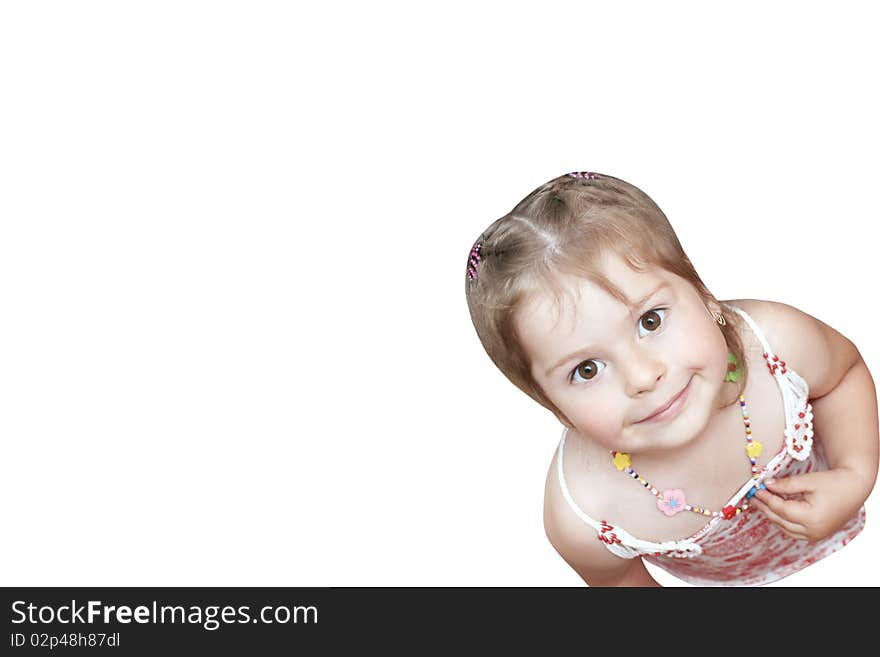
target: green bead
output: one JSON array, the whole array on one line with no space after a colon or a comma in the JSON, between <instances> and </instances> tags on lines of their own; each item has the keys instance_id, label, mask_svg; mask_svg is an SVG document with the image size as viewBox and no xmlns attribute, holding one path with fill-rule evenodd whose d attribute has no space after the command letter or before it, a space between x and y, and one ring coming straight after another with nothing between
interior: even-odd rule
<instances>
[{"instance_id":1,"label":"green bead","mask_svg":"<svg viewBox=\"0 0 880 657\"><path fill-rule=\"evenodd\" d=\"M727 371L724 381L727 382L739 382L742 372L741 367L739 367L735 354L732 352L728 352L728 364L736 365L734 371Z\"/></svg>"}]
</instances>

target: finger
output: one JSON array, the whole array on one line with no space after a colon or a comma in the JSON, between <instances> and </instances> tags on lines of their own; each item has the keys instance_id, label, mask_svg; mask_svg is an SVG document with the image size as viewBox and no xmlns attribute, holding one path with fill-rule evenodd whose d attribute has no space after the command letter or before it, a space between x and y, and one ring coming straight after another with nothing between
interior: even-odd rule
<instances>
[{"instance_id":1,"label":"finger","mask_svg":"<svg viewBox=\"0 0 880 657\"><path fill-rule=\"evenodd\" d=\"M792 494L810 492L814 489L814 473L808 473L800 475L795 475L778 479L769 478L764 481L765 484L770 491L779 494Z\"/></svg>"},{"instance_id":2,"label":"finger","mask_svg":"<svg viewBox=\"0 0 880 657\"><path fill-rule=\"evenodd\" d=\"M796 531L792 525L777 515L764 504L759 501L753 501L753 506L767 517L769 521L778 527L782 532L791 537L800 540L807 540L806 536Z\"/></svg>"},{"instance_id":3,"label":"finger","mask_svg":"<svg viewBox=\"0 0 880 657\"><path fill-rule=\"evenodd\" d=\"M784 499L778 495L768 491L760 490L753 499L757 498L761 501L771 510L777 515L792 523L796 523L803 527L803 523L807 516L807 513L810 509L810 505L807 501L792 499Z\"/></svg>"},{"instance_id":4,"label":"finger","mask_svg":"<svg viewBox=\"0 0 880 657\"><path fill-rule=\"evenodd\" d=\"M765 504L759 500L753 498L752 503L756 508L766 515L771 522L780 528L783 532L792 537L801 540L807 540L806 536L799 527L779 516Z\"/></svg>"}]
</instances>

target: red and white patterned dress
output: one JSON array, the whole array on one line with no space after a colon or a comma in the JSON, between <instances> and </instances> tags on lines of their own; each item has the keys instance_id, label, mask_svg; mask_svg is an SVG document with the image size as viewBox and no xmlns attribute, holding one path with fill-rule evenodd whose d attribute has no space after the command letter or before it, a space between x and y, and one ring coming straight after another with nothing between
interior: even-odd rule
<instances>
[{"instance_id":1,"label":"red and white patterned dress","mask_svg":"<svg viewBox=\"0 0 880 657\"><path fill-rule=\"evenodd\" d=\"M758 586L778 580L814 563L844 546L863 529L866 518L864 506L836 533L820 541L812 543L790 537L758 511L748 511L728 521L721 516L714 517L702 528L688 538L660 543L637 539L621 527L592 519L577 506L568 490L563 473L563 453L567 428L563 432L558 451L557 466L560 485L565 498L575 513L597 531L597 536L613 554L626 558L641 557L686 582L700 586ZM762 344L769 369L779 385L783 396L786 420L785 439L780 450L761 471L757 481L749 477L726 505L737 506L753 486L770 477L779 478L829 469L819 438L813 443L813 420L807 384L801 376L786 367L783 360L775 355L762 332L752 318L736 306L725 304L744 318Z\"/></svg>"}]
</instances>

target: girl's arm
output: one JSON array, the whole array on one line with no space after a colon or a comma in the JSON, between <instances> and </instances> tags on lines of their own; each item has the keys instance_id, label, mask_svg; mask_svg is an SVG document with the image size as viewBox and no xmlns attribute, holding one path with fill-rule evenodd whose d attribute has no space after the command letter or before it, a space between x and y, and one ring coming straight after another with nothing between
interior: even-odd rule
<instances>
[{"instance_id":1,"label":"girl's arm","mask_svg":"<svg viewBox=\"0 0 880 657\"><path fill-rule=\"evenodd\" d=\"M764 302L770 324L767 331L771 346L783 350L788 365L804 378L810 390L809 398L813 409L815 434L821 441L831 469L847 469L863 481L866 499L877 477L880 454L880 433L878 429L878 412L876 391L872 377L856 346L847 338L823 322L791 306L774 302Z\"/></svg>"},{"instance_id":2,"label":"girl's arm","mask_svg":"<svg viewBox=\"0 0 880 657\"><path fill-rule=\"evenodd\" d=\"M878 470L878 455L880 443L878 436L878 412L876 392L872 376L860 354L857 361L844 373L842 378L832 390L820 397L811 400L814 417L814 430L821 439L831 469L847 470L862 481L862 501L866 500L876 481Z\"/></svg>"},{"instance_id":3,"label":"girl's arm","mask_svg":"<svg viewBox=\"0 0 880 657\"><path fill-rule=\"evenodd\" d=\"M872 377L858 350L851 341L823 322L791 306L767 301L761 303L756 321L765 329L770 344L781 351L789 367L801 375L809 386L815 439L821 442L828 461L829 471L785 478L767 486L773 495L762 492L758 497L764 504L757 505L775 522L794 535L814 541L829 535L853 515L868 497L876 481L880 456L880 437L876 391ZM780 495L803 494L806 501L784 500Z\"/></svg>"}]
</instances>

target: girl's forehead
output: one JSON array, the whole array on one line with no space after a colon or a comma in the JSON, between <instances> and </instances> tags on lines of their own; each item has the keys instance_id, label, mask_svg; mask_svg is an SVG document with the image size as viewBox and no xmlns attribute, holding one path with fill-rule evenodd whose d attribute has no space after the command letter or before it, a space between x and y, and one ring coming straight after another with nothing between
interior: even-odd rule
<instances>
[{"instance_id":1,"label":"girl's forehead","mask_svg":"<svg viewBox=\"0 0 880 657\"><path fill-rule=\"evenodd\" d=\"M612 289L606 289L601 283L579 275L568 273L560 273L554 276L552 281L534 294L531 300L537 304L553 307L573 303L578 306L614 303L622 305L637 305L648 293L659 285L665 283L671 284L673 276L664 270L656 267L648 267L643 271L636 271L618 256L604 258L600 276ZM615 290L625 298L619 300L611 290Z\"/></svg>"},{"instance_id":2,"label":"girl's forehead","mask_svg":"<svg viewBox=\"0 0 880 657\"><path fill-rule=\"evenodd\" d=\"M619 301L612 295L595 282L585 278L567 277L554 281L552 286L538 290L525 301L521 309L521 317L536 327L542 327L542 332L551 332L547 327L562 322L568 325L579 317L600 315L603 310Z\"/></svg>"},{"instance_id":3,"label":"girl's forehead","mask_svg":"<svg viewBox=\"0 0 880 657\"><path fill-rule=\"evenodd\" d=\"M637 272L623 262L609 264L604 270L605 279L627 298L621 301L598 283L587 278L569 274L561 274L555 277L551 284L535 292L525 300L518 314L520 330L523 334L542 335L557 334L561 331L572 332L603 317L610 319L627 313L663 285L673 286L672 276L660 269L647 269L643 272Z\"/></svg>"}]
</instances>

